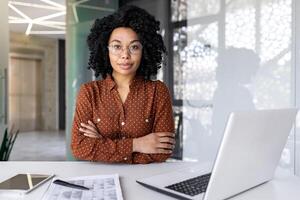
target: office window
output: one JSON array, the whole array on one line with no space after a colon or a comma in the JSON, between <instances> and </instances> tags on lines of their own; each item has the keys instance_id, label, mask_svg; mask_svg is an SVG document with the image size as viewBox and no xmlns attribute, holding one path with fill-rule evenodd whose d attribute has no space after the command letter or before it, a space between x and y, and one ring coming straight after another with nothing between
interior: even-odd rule
<instances>
[{"instance_id":1,"label":"office window","mask_svg":"<svg viewBox=\"0 0 300 200\"><path fill-rule=\"evenodd\" d=\"M228 116L230 111L239 110L264 109L290 107L295 105L295 84L293 72L296 68L293 64L292 29L293 24L292 11L293 0L265 0L261 1L243 0L217 0L213 1L199 0L179 1L172 0L171 5L172 51L173 75L172 80L174 104L182 113L182 145L183 149L182 159L188 160L213 161L220 143ZM295 163L294 158L294 133L292 132L283 153L280 166L293 171Z\"/></svg>"}]
</instances>

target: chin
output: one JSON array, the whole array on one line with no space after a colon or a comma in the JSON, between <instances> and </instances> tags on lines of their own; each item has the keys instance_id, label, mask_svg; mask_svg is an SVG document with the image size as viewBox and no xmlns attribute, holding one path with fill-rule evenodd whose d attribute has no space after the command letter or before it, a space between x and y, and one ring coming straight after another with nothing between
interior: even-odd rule
<instances>
[{"instance_id":1,"label":"chin","mask_svg":"<svg viewBox=\"0 0 300 200\"><path fill-rule=\"evenodd\" d=\"M136 71L129 70L125 70L121 69L116 72L123 75L135 75L136 73Z\"/></svg>"}]
</instances>

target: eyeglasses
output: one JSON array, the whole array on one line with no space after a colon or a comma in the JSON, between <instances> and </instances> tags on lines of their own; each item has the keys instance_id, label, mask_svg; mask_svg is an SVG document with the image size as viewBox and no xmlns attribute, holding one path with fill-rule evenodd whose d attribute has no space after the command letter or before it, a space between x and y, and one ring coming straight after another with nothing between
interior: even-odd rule
<instances>
[{"instance_id":1,"label":"eyeglasses","mask_svg":"<svg viewBox=\"0 0 300 200\"><path fill-rule=\"evenodd\" d=\"M143 45L139 43L136 43L129 45L127 48L130 54L135 55L141 54L143 46L141 46ZM119 44L112 44L108 46L109 52L115 55L120 55L126 47L123 46Z\"/></svg>"}]
</instances>

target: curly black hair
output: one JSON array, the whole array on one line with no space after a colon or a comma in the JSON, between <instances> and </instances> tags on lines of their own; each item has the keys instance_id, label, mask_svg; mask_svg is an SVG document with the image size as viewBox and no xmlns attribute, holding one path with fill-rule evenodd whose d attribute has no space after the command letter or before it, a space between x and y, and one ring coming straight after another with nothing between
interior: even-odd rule
<instances>
[{"instance_id":1,"label":"curly black hair","mask_svg":"<svg viewBox=\"0 0 300 200\"><path fill-rule=\"evenodd\" d=\"M123 6L116 12L101 19L96 19L87 38L87 43L90 51L90 55L88 65L88 69L93 69L96 77L100 75L104 78L109 74L111 75L113 70L109 59L108 48L107 48L110 35L115 28L122 27L130 28L136 32L143 47L141 62L136 74L144 77L144 78L149 80L153 76L155 76L161 67L163 55L166 53L166 48L163 42L162 36L159 34L160 26L160 22L157 20L145 10L135 6Z\"/></svg>"}]
</instances>

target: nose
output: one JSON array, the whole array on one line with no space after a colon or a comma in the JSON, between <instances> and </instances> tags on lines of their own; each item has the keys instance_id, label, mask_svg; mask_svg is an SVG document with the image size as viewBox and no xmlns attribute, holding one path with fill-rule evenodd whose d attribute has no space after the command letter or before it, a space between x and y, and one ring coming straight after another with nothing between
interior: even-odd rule
<instances>
[{"instance_id":1,"label":"nose","mask_svg":"<svg viewBox=\"0 0 300 200\"><path fill-rule=\"evenodd\" d=\"M130 53L128 48L124 48L122 49L121 58L124 59L128 59L130 57Z\"/></svg>"}]
</instances>

